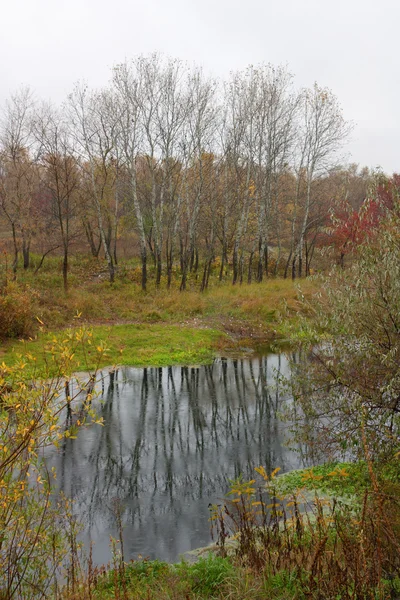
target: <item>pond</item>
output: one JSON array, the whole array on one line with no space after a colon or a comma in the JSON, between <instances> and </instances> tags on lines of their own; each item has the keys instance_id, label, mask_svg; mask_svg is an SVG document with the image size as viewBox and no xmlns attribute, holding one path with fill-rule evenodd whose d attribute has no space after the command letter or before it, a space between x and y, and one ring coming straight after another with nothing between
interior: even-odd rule
<instances>
[{"instance_id":1,"label":"pond","mask_svg":"<svg viewBox=\"0 0 400 600\"><path fill-rule=\"evenodd\" d=\"M77 439L65 439L60 449L49 451L46 458L47 466L57 468L57 489L74 500L74 512L85 526L81 537L87 547L93 541L93 559L95 564L107 563L111 558L110 537L119 538L118 513L122 520L125 560L141 556L173 562L184 552L210 544L209 503L219 503L229 489L229 480L238 477L253 478L255 466L263 465L269 471L279 466L283 472L304 466L306 462L299 453L287 448L288 424L281 421L279 414L283 406L291 400L287 393L281 392L276 375L290 376L289 362L285 355L268 355L263 357L237 360L217 358L212 365L199 367L139 368L126 367L102 371L93 405L104 420L104 426L95 425L79 430Z\"/></svg>"}]
</instances>

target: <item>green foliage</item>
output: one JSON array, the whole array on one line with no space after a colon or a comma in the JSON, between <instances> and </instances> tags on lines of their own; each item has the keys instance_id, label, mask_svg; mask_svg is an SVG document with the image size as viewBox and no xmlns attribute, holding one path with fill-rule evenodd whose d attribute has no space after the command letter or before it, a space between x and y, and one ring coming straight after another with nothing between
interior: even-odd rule
<instances>
[{"instance_id":1,"label":"green foliage","mask_svg":"<svg viewBox=\"0 0 400 600\"><path fill-rule=\"evenodd\" d=\"M144 293L131 284L118 283L115 290L109 283L88 281L76 288L72 288L67 296L54 289L44 276L36 285L41 284L31 296L38 296L34 311L30 316L29 324L41 330L34 340L21 343L7 341L0 350L0 360L13 365L17 355L26 352L35 356L37 361L37 374L51 366L46 358L46 349L54 338L61 341L78 326L77 316L85 323L92 322L93 346L84 353L78 349L79 368L97 366L93 359L93 349L103 340L107 351L103 353L99 365L104 366L111 364L127 364L135 366L165 366L177 364L203 364L211 361L213 357L221 352L237 351L242 346L254 348L263 352L270 348L271 340L282 336L277 316L285 299L287 320L295 319L304 306L303 300L299 300L296 288L290 281L277 280L241 288L224 284L213 288L202 294L198 292L160 291L154 290ZM315 283L307 284L310 295L316 289ZM65 330L66 325L71 325L71 331Z\"/></svg>"},{"instance_id":2,"label":"green foliage","mask_svg":"<svg viewBox=\"0 0 400 600\"><path fill-rule=\"evenodd\" d=\"M96 583L96 588L97 592L101 592L114 591L116 586L122 589L122 578L124 581L124 585L132 587L134 589L140 587L150 586L155 584L159 580L164 578L170 573L170 565L160 561L139 560L132 561L125 565L123 569L119 568L116 578L114 569L106 571L99 577Z\"/></svg>"},{"instance_id":3,"label":"green foliage","mask_svg":"<svg viewBox=\"0 0 400 600\"><path fill-rule=\"evenodd\" d=\"M141 561L135 561L128 564L126 568L126 572L127 578L131 580L135 578L144 579L150 581L156 579L160 577L168 571L169 567L167 563L160 561L156 560L152 561L143 560Z\"/></svg>"},{"instance_id":4,"label":"green foliage","mask_svg":"<svg viewBox=\"0 0 400 600\"><path fill-rule=\"evenodd\" d=\"M108 283L107 274L100 270L99 261L77 255L71 256L68 295L59 291L62 286L62 276L59 257L47 257L42 269L35 275L34 268L18 272L18 279L21 289L29 289L35 303L31 318L31 325L35 325L37 316L44 324L47 330L53 331L60 328L73 327L76 323L76 315L80 314L83 321L94 326L133 323L191 326L198 328L211 328L230 335L225 338L224 347L247 346L268 343L272 340L282 336L279 315L284 313L286 322L294 321L297 315L303 312L306 306L304 298L300 297L296 286L289 280L271 279L262 283L243 286L232 286L230 281L219 282L217 276L205 293L198 292L198 282L193 282L193 287L184 292L179 292L179 277L173 280L171 289L157 288L151 279L146 293L130 277L137 265L131 261L121 262L118 267L115 284ZM319 282L304 280L302 287L304 295L308 298L319 289ZM22 335L32 335L32 328ZM219 343L213 347L218 351ZM33 257L33 266L37 259Z\"/></svg>"},{"instance_id":5,"label":"green foliage","mask_svg":"<svg viewBox=\"0 0 400 600\"><path fill-rule=\"evenodd\" d=\"M216 348L224 336L219 332L211 328L201 329L160 324L126 324L122 325L92 327L85 343L75 347L73 366L75 370L91 370L112 364L136 366L165 366L187 364L203 364L211 362ZM35 367L32 375L38 376L42 373L50 372L54 369L53 354L59 352L58 348L66 342L75 338L77 329L70 329L49 334L44 332L35 340L6 346L2 359L8 364L15 364L21 354L29 355L36 360L30 363L29 368Z\"/></svg>"},{"instance_id":6,"label":"green foliage","mask_svg":"<svg viewBox=\"0 0 400 600\"><path fill-rule=\"evenodd\" d=\"M214 507L212 518L222 555L232 551L237 562L258 572L263 572L265 577L264 587L271 598L302 600L306 598L322 600L364 598L384 600L387 596L388 582L395 581L400 568L398 525L400 521L400 504L391 501L373 479L365 490L361 501L350 505L318 496L315 489L312 498L303 492L304 486L289 495L284 495L279 491L279 478L276 470L269 476L263 467L255 468L261 480L244 481L240 479L231 482L231 488L222 507ZM319 476L312 470L304 471L300 478L306 482L312 480L313 484L331 476L327 466L320 469ZM346 467L335 465L335 477L348 478Z\"/></svg>"},{"instance_id":7,"label":"green foliage","mask_svg":"<svg viewBox=\"0 0 400 600\"><path fill-rule=\"evenodd\" d=\"M103 598L118 597L119 593L134 598L191 598L195 599L218 598L224 597L224 586L235 577L235 570L231 560L210 553L207 557L202 557L195 563L191 564L184 562L172 565L158 561L140 560L129 563L107 571L97 577L95 588L96 596Z\"/></svg>"},{"instance_id":8,"label":"green foliage","mask_svg":"<svg viewBox=\"0 0 400 600\"><path fill-rule=\"evenodd\" d=\"M192 591L204 598L211 598L217 595L225 581L233 575L234 571L234 567L229 559L213 555L211 552L206 558L202 557L195 563L191 565L184 563L178 564L176 567L178 574L189 582L190 588Z\"/></svg>"},{"instance_id":9,"label":"green foliage","mask_svg":"<svg viewBox=\"0 0 400 600\"><path fill-rule=\"evenodd\" d=\"M300 567L297 572L283 569L275 574L266 574L265 581L265 593L268 594L267 598L282 600L302 600L306 598L302 580L303 581L304 576Z\"/></svg>"},{"instance_id":10,"label":"green foliage","mask_svg":"<svg viewBox=\"0 0 400 600\"><path fill-rule=\"evenodd\" d=\"M317 447L329 449L337 456L344 451L363 460L367 451L377 461L391 457L399 446L400 416L400 372L398 367L400 354L400 249L399 224L394 217L385 223L377 237L361 248L356 262L347 271L337 270L325 281L324 293L314 305L314 320L305 322L300 334L292 338L303 350L303 360L295 369L293 390L300 409L297 433ZM319 345L314 345L319 335Z\"/></svg>"},{"instance_id":11,"label":"green foliage","mask_svg":"<svg viewBox=\"0 0 400 600\"><path fill-rule=\"evenodd\" d=\"M276 485L279 493L286 494L295 493L302 489L311 490L317 490L335 497L353 496L364 492L370 482L366 463L361 461L357 463L341 462L331 462L316 466L311 468L292 471L279 476L276 480Z\"/></svg>"}]
</instances>

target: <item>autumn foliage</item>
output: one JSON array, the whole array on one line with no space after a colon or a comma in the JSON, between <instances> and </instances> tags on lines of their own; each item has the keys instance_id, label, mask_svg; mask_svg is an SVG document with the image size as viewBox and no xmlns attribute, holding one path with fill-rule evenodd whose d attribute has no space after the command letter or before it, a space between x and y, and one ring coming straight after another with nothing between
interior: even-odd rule
<instances>
[{"instance_id":1,"label":"autumn foliage","mask_svg":"<svg viewBox=\"0 0 400 600\"><path fill-rule=\"evenodd\" d=\"M378 235L382 221L390 214L398 214L399 210L400 176L395 174L392 178L379 177L370 190L369 194L358 209L354 209L348 199L339 199L335 206L331 209L326 229L320 237L320 245L333 248L341 266L344 266L344 257L356 251L358 247Z\"/></svg>"}]
</instances>

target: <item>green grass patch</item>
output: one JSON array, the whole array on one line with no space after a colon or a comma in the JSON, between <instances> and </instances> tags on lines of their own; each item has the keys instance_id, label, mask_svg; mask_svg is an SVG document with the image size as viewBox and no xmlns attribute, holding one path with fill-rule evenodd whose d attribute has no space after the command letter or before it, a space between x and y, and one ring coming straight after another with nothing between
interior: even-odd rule
<instances>
[{"instance_id":1,"label":"green grass patch","mask_svg":"<svg viewBox=\"0 0 400 600\"><path fill-rule=\"evenodd\" d=\"M95 326L91 328L92 335L90 343L74 344L73 350L74 354L73 367L75 371L91 371L96 368L110 365L157 366L204 364L211 362L223 337L222 333L212 329L198 329L182 326L147 323L145 324L130 324L107 326ZM35 376L52 374L53 353L50 349L55 343L62 346L63 342L67 343L74 329L55 332L40 333L35 340L6 342L0 354L0 360L9 365L13 365L24 356L31 356L29 368L35 372Z\"/></svg>"},{"instance_id":2,"label":"green grass patch","mask_svg":"<svg viewBox=\"0 0 400 600\"><path fill-rule=\"evenodd\" d=\"M186 580L189 584L190 590L205 598L211 598L219 595L218 593L225 582L234 575L234 568L231 562L228 558L223 558L210 553L207 557L203 557L193 564L188 564L184 562L177 564L175 568L181 580Z\"/></svg>"},{"instance_id":3,"label":"green grass patch","mask_svg":"<svg viewBox=\"0 0 400 600\"><path fill-rule=\"evenodd\" d=\"M347 462L331 462L305 469L295 470L278 476L275 480L278 491L283 494L292 494L302 489L311 490L316 490L334 496L353 496L362 491L367 487L370 482L368 475L368 470L366 464L362 462L353 463Z\"/></svg>"},{"instance_id":4,"label":"green grass patch","mask_svg":"<svg viewBox=\"0 0 400 600\"><path fill-rule=\"evenodd\" d=\"M230 559L220 557L210 553L207 557L200 558L196 563L192 564L185 562L174 564L168 564L157 560L153 561L144 560L131 562L126 565L122 573L113 569L107 571L101 576L96 584L94 592L96 598L106 599L111 598L122 597L124 588L128 598L141 599L151 599L173 598L185 600L189 598L195 600L225 597L226 584L235 580L235 568Z\"/></svg>"}]
</instances>

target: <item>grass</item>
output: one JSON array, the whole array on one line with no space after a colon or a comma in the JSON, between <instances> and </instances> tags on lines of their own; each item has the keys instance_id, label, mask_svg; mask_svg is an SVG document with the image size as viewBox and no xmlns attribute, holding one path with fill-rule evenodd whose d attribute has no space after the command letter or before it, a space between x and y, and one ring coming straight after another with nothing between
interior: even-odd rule
<instances>
[{"instance_id":1,"label":"grass","mask_svg":"<svg viewBox=\"0 0 400 600\"><path fill-rule=\"evenodd\" d=\"M103 569L100 573L93 573L93 588L91 592L95 598L106 600L121 597L138 600L143 599L180 599L184 600L191 599L195 600L217 598L223 598L237 578L235 569L230 559L220 557L210 553L207 557L202 558L192 565L184 561L176 564L170 564L158 561L139 560L107 570ZM82 598L86 592L81 589L76 598ZM69 600L75 596L68 595Z\"/></svg>"},{"instance_id":2,"label":"grass","mask_svg":"<svg viewBox=\"0 0 400 600\"><path fill-rule=\"evenodd\" d=\"M240 479L231 482L231 489L222 506L213 507L216 518L213 523L218 542L214 550L193 564L185 561L175 564L144 560L123 563L120 553L115 553L113 566L88 573L75 594L68 591L65 600L76 600L87 597L109 600L113 598L128 600L204 600L208 599L255 600L386 600L399 597L400 589L398 543L395 536L397 530L398 506L394 504L393 510L379 499L384 488L377 494L371 489L368 477L369 468L363 461L357 464L337 462L276 476L276 471L268 475L262 467L256 469L258 480L244 482ZM335 496L360 493L358 500L351 505L334 500L329 501L317 493L305 512L301 507L301 491L305 489L328 492ZM398 466L395 462L385 476L398 481ZM233 552L227 553L226 536L233 536L236 540ZM271 504L271 486L279 492Z\"/></svg>"},{"instance_id":3,"label":"grass","mask_svg":"<svg viewBox=\"0 0 400 600\"><path fill-rule=\"evenodd\" d=\"M211 553L207 556L200 558L198 562L191 564L184 561L176 564L170 564L158 561L138 560L106 570L95 571L90 580L80 584L74 593L69 590L62 598L66 600L79 600L88 597L104 600L118 599L129 600L215 600L221 599L240 600L320 600L334 600L366 599L385 600L396 596L400 591L400 577L381 580L380 584L367 590L367 595L353 595L354 587L350 581L347 588L342 586L339 581L328 586L324 585L319 589L318 579L310 584L310 574L305 565L291 565L286 568L275 569L250 567L234 557L223 557ZM312 545L312 541L304 534L300 544ZM329 578L329 573L324 574Z\"/></svg>"},{"instance_id":4,"label":"grass","mask_svg":"<svg viewBox=\"0 0 400 600\"><path fill-rule=\"evenodd\" d=\"M223 342L224 337L222 333L212 329L197 329L190 327L180 327L162 324L125 324L110 326L95 326L91 328L91 344L75 344L74 349L75 357L71 366L78 371L92 371L99 367L111 365L149 366L158 366L206 364L212 360L219 343ZM64 331L54 333L42 332L35 340L7 342L0 352L0 359L9 365L13 365L23 356L32 356L36 377L42 373L52 374L49 360L53 361L53 353L50 348L54 343L61 344L71 332Z\"/></svg>"},{"instance_id":5,"label":"grass","mask_svg":"<svg viewBox=\"0 0 400 600\"><path fill-rule=\"evenodd\" d=\"M94 584L91 590L92 597L102 600L110 600L116 598L123 598L129 600L207 600L229 598L233 600L264 600L268 598L279 600L305 599L300 587L301 580L292 573L283 571L276 575L269 574L265 571L258 572L244 567L230 558L224 558L211 553L194 564L183 562L175 564L144 560L129 562L123 569L123 574L118 568L106 570L94 577ZM81 589L76 595L67 595L68 600L82 599L89 592Z\"/></svg>"},{"instance_id":6,"label":"grass","mask_svg":"<svg viewBox=\"0 0 400 600\"><path fill-rule=\"evenodd\" d=\"M129 364L134 366L205 363L221 352L237 351L243 347L264 347L284 337L288 322L295 326L298 316L308 311L303 295L308 299L320 289L317 281L301 280L302 293L291 280L271 279L259 284L232 286L229 280L219 282L215 273L206 292L199 293L199 283L193 275L186 292L178 291L178 277L169 291L164 281L158 290L150 278L148 292L140 290L138 269L130 263L120 264L116 282L110 285L101 262L77 256L72 259L68 294L63 293L59 259L50 257L38 274L34 276L35 256L30 270L18 272L16 296L19 288L25 303L27 296L31 298L31 320L28 328L32 339L24 343L25 350L35 355L38 366L45 363L43 349L47 341L66 328L76 328L80 323L92 327L95 344L103 339L108 349L101 364ZM2 343L0 359L13 362L13 351L22 351L22 345L14 341ZM88 354L78 357L81 368L93 368ZM27 320L24 314L24 329Z\"/></svg>"},{"instance_id":7,"label":"grass","mask_svg":"<svg viewBox=\"0 0 400 600\"><path fill-rule=\"evenodd\" d=\"M278 492L287 495L294 494L303 489L313 491L315 490L319 492L326 493L332 496L352 496L363 492L369 483L368 470L366 464L362 462L353 463L345 462L331 462L305 469L295 470L289 472L278 476L275 481Z\"/></svg>"}]
</instances>

